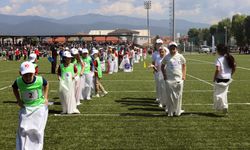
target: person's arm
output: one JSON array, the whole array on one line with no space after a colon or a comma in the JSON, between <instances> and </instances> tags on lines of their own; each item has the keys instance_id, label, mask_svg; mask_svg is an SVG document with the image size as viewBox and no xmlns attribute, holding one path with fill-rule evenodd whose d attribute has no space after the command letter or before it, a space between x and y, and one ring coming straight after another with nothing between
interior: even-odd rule
<instances>
[{"instance_id":1,"label":"person's arm","mask_svg":"<svg viewBox=\"0 0 250 150\"><path fill-rule=\"evenodd\" d=\"M57 75L58 75L58 80L62 79L61 78L61 68L59 64Z\"/></svg>"},{"instance_id":2,"label":"person's arm","mask_svg":"<svg viewBox=\"0 0 250 150\"><path fill-rule=\"evenodd\" d=\"M18 106L22 108L24 108L23 102L22 101L20 97L20 95L18 89L17 82L16 80L12 86L14 95L15 95L17 102Z\"/></svg>"},{"instance_id":3,"label":"person's arm","mask_svg":"<svg viewBox=\"0 0 250 150\"><path fill-rule=\"evenodd\" d=\"M73 79L77 76L78 72L78 70L75 64L74 66L74 75Z\"/></svg>"},{"instance_id":4,"label":"person's arm","mask_svg":"<svg viewBox=\"0 0 250 150\"><path fill-rule=\"evenodd\" d=\"M218 75L220 71L220 67L221 65L219 59L217 59L215 64L216 68L213 79L213 82L215 82Z\"/></svg>"},{"instance_id":5,"label":"person's arm","mask_svg":"<svg viewBox=\"0 0 250 150\"><path fill-rule=\"evenodd\" d=\"M38 75L38 70L39 72L38 66L36 66L35 71L35 75Z\"/></svg>"},{"instance_id":6,"label":"person's arm","mask_svg":"<svg viewBox=\"0 0 250 150\"><path fill-rule=\"evenodd\" d=\"M182 64L182 80L186 80L186 64Z\"/></svg>"},{"instance_id":7,"label":"person's arm","mask_svg":"<svg viewBox=\"0 0 250 150\"><path fill-rule=\"evenodd\" d=\"M235 73L236 69L236 64L235 62L234 67L232 70L232 75Z\"/></svg>"},{"instance_id":8,"label":"person's arm","mask_svg":"<svg viewBox=\"0 0 250 150\"><path fill-rule=\"evenodd\" d=\"M167 77L165 68L165 64L162 64L161 66L161 70L165 81L166 79L167 81Z\"/></svg>"},{"instance_id":9,"label":"person's arm","mask_svg":"<svg viewBox=\"0 0 250 150\"><path fill-rule=\"evenodd\" d=\"M84 73L84 69L85 65L82 61L81 64L82 69L80 75L81 77Z\"/></svg>"},{"instance_id":10,"label":"person's arm","mask_svg":"<svg viewBox=\"0 0 250 150\"><path fill-rule=\"evenodd\" d=\"M49 84L48 82L46 86L44 86L44 93L45 103L43 104L48 105L48 94L49 88Z\"/></svg>"},{"instance_id":11,"label":"person's arm","mask_svg":"<svg viewBox=\"0 0 250 150\"><path fill-rule=\"evenodd\" d=\"M219 66L216 66L216 69L214 75L213 82L215 82L218 74L219 74L220 68Z\"/></svg>"}]
</instances>

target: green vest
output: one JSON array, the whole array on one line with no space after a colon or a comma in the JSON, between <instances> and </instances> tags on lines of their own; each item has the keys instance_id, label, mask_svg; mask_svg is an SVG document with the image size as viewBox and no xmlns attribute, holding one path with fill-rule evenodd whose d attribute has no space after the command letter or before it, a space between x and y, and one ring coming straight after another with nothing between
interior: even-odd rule
<instances>
[{"instance_id":1,"label":"green vest","mask_svg":"<svg viewBox=\"0 0 250 150\"><path fill-rule=\"evenodd\" d=\"M72 58L72 63L75 64L77 64L77 60L74 58L73 60Z\"/></svg>"},{"instance_id":2,"label":"green vest","mask_svg":"<svg viewBox=\"0 0 250 150\"><path fill-rule=\"evenodd\" d=\"M38 66L36 63L33 63L35 68Z\"/></svg>"},{"instance_id":3,"label":"green vest","mask_svg":"<svg viewBox=\"0 0 250 150\"><path fill-rule=\"evenodd\" d=\"M101 65L99 57L98 56L95 60L97 61L97 67L98 77L101 78L102 78L102 72Z\"/></svg>"},{"instance_id":4,"label":"green vest","mask_svg":"<svg viewBox=\"0 0 250 150\"><path fill-rule=\"evenodd\" d=\"M25 106L29 106L33 107L38 106L42 104L44 104L45 100L44 98L42 88L43 90L43 80L41 76L36 76L36 80L35 82L31 84L27 84L23 81L22 77L18 77L17 80L17 85L20 91L21 100Z\"/></svg>"},{"instance_id":5,"label":"green vest","mask_svg":"<svg viewBox=\"0 0 250 150\"><path fill-rule=\"evenodd\" d=\"M67 67L64 67L64 64L62 64L60 65L61 73L61 77L64 81L66 76L68 77L70 73L73 78L75 73L74 72L74 64L70 63Z\"/></svg>"},{"instance_id":6,"label":"green vest","mask_svg":"<svg viewBox=\"0 0 250 150\"><path fill-rule=\"evenodd\" d=\"M76 63L77 71L77 73L80 77L80 74L82 70L82 64L80 63Z\"/></svg>"},{"instance_id":7,"label":"green vest","mask_svg":"<svg viewBox=\"0 0 250 150\"><path fill-rule=\"evenodd\" d=\"M82 59L84 63L84 74L89 74L90 72L91 65L90 65L92 60L90 56L86 56L88 57Z\"/></svg>"}]
</instances>

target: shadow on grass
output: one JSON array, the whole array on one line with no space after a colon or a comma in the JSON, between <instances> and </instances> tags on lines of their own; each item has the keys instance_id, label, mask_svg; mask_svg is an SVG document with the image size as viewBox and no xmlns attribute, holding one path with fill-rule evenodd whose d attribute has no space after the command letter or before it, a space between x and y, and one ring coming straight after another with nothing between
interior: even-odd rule
<instances>
[{"instance_id":1,"label":"shadow on grass","mask_svg":"<svg viewBox=\"0 0 250 150\"><path fill-rule=\"evenodd\" d=\"M128 108L128 110L136 110L149 111L160 111L161 112L165 110L162 108Z\"/></svg>"},{"instance_id":2,"label":"shadow on grass","mask_svg":"<svg viewBox=\"0 0 250 150\"><path fill-rule=\"evenodd\" d=\"M56 110L49 110L49 114L59 114L63 111Z\"/></svg>"},{"instance_id":3,"label":"shadow on grass","mask_svg":"<svg viewBox=\"0 0 250 150\"><path fill-rule=\"evenodd\" d=\"M181 114L183 115L181 116L191 116L195 115L199 116L210 117L216 118L216 117L220 118L221 117L225 117L225 115L221 115L213 113L205 112L186 112Z\"/></svg>"},{"instance_id":4,"label":"shadow on grass","mask_svg":"<svg viewBox=\"0 0 250 150\"><path fill-rule=\"evenodd\" d=\"M4 104L17 104L17 101L3 101Z\"/></svg>"},{"instance_id":5,"label":"shadow on grass","mask_svg":"<svg viewBox=\"0 0 250 150\"><path fill-rule=\"evenodd\" d=\"M123 98L119 100L116 100L115 102L123 104L121 105L132 106L148 106L152 107L153 105L153 107L157 106L157 103L155 103L155 99L149 98L137 98L125 97L127 98Z\"/></svg>"},{"instance_id":6,"label":"shadow on grass","mask_svg":"<svg viewBox=\"0 0 250 150\"><path fill-rule=\"evenodd\" d=\"M143 113L121 113L120 116L128 117L132 117L130 116L135 117L167 117L167 115L165 114L157 114Z\"/></svg>"}]
</instances>

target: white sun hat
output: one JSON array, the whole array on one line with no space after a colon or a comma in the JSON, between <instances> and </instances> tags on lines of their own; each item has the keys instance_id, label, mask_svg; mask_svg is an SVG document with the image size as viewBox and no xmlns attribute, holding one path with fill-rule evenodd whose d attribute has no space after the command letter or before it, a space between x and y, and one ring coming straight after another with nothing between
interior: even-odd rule
<instances>
[{"instance_id":1,"label":"white sun hat","mask_svg":"<svg viewBox=\"0 0 250 150\"><path fill-rule=\"evenodd\" d=\"M74 55L75 55L79 54L78 50L76 48L72 48L74 49L71 49L71 53Z\"/></svg>"},{"instance_id":2,"label":"white sun hat","mask_svg":"<svg viewBox=\"0 0 250 150\"><path fill-rule=\"evenodd\" d=\"M28 61L26 61L22 63L20 67L21 76L22 75L29 73L35 73L35 69L34 64Z\"/></svg>"},{"instance_id":3,"label":"white sun hat","mask_svg":"<svg viewBox=\"0 0 250 150\"><path fill-rule=\"evenodd\" d=\"M90 55L94 55L99 53L99 51L95 49L93 51L92 49L92 54Z\"/></svg>"},{"instance_id":4,"label":"white sun hat","mask_svg":"<svg viewBox=\"0 0 250 150\"><path fill-rule=\"evenodd\" d=\"M84 48L84 50L83 48L81 52L83 53L87 53L88 54L89 53L88 49Z\"/></svg>"},{"instance_id":5,"label":"white sun hat","mask_svg":"<svg viewBox=\"0 0 250 150\"><path fill-rule=\"evenodd\" d=\"M29 62L33 62L31 63L35 62L35 61L37 57L37 55L33 53L29 55Z\"/></svg>"},{"instance_id":6,"label":"white sun hat","mask_svg":"<svg viewBox=\"0 0 250 150\"><path fill-rule=\"evenodd\" d=\"M158 44L163 44L163 40L159 39L157 39L156 42Z\"/></svg>"},{"instance_id":7,"label":"white sun hat","mask_svg":"<svg viewBox=\"0 0 250 150\"><path fill-rule=\"evenodd\" d=\"M70 52L69 51L65 51L63 54L63 57L72 58L72 56Z\"/></svg>"},{"instance_id":8,"label":"white sun hat","mask_svg":"<svg viewBox=\"0 0 250 150\"><path fill-rule=\"evenodd\" d=\"M170 42L169 45L169 47L173 46L178 47L178 44L175 42Z\"/></svg>"}]
</instances>

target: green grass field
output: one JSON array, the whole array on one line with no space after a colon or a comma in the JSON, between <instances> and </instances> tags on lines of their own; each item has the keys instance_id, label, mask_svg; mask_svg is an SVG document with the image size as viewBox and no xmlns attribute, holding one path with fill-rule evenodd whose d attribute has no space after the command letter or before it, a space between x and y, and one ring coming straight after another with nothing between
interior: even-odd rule
<instances>
[{"instance_id":1,"label":"green grass field","mask_svg":"<svg viewBox=\"0 0 250 150\"><path fill-rule=\"evenodd\" d=\"M95 98L91 101L84 101L80 107L81 115L71 116L55 116L56 113L60 113L61 107L57 92L59 84L55 75L49 74L50 70L50 65L46 59L39 61L40 74L50 81L50 90L49 97L50 101L58 102L49 107L50 111L45 133L45 141L44 150L51 150L104 149L126 149L130 150L135 149L197 149L214 149L218 150L227 149L250 149L250 56L244 55L235 55L236 60L239 67L234 77L234 82L230 85L229 102L229 116L217 115L212 108L212 95L213 93L212 80L214 72L214 67L211 63L215 61L216 56L208 55L185 55L187 62L187 71L188 75L184 90L183 105L185 112L181 117L170 118L166 116L163 110L154 103L155 96L152 70L142 68L144 63L136 64L133 73L125 73L121 72L111 75L105 75L102 82L105 87L109 92L107 96L99 99ZM0 131L0 149L7 150L15 149L15 139L18 122L18 107L15 103L15 99L11 88L4 88L11 85L18 75L19 66L21 62L8 62L0 61Z\"/></svg>"}]
</instances>

